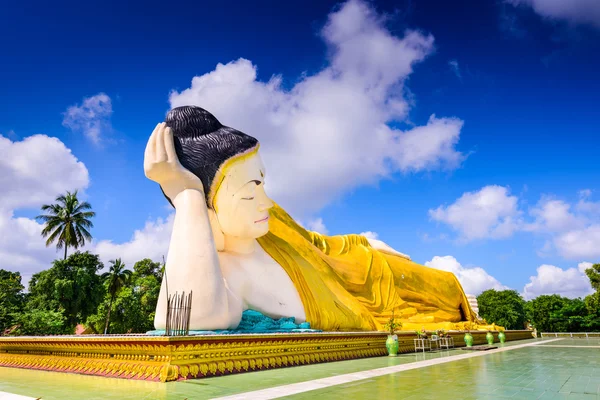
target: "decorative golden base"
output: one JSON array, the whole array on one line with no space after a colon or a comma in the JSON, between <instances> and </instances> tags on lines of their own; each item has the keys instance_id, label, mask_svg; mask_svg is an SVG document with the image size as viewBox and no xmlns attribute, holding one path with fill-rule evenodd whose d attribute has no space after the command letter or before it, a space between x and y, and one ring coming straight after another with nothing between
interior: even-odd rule
<instances>
[{"instance_id":1,"label":"decorative golden base","mask_svg":"<svg viewBox=\"0 0 600 400\"><path fill-rule=\"evenodd\" d=\"M132 379L154 380L162 382L292 366L387 355L385 343L388 334L381 332L361 332L351 333L329 332L321 333L219 335L176 337L156 337L141 335L101 336L0 337L0 366L94 375ZM414 352L414 333L399 332L399 353ZM505 331L507 341L532 338L531 331ZM456 347L464 346L464 333L451 332ZM472 332L475 344L486 343L485 332Z\"/></svg>"}]
</instances>

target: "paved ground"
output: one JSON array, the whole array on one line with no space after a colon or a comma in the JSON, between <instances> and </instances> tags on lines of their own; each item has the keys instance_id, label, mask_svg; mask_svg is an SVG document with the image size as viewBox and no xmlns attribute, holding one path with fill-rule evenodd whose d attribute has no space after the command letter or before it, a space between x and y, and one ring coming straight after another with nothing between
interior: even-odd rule
<instances>
[{"instance_id":1,"label":"paved ground","mask_svg":"<svg viewBox=\"0 0 600 400\"><path fill-rule=\"evenodd\" d=\"M387 399L496 399L500 398L529 399L541 398L600 399L600 339L540 339L506 343L503 348L489 352L468 352L459 350L403 355L395 358L383 357L305 366L165 384L59 373L0 368L0 392L11 393L51 400L61 400L69 398L102 399L153 399L157 400L202 399L225 397L244 399L286 398L352 399L382 398Z\"/></svg>"}]
</instances>

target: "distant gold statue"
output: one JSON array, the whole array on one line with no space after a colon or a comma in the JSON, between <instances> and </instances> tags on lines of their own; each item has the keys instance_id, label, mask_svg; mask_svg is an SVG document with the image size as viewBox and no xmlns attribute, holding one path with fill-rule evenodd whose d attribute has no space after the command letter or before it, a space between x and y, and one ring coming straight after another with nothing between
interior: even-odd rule
<instances>
[{"instance_id":1,"label":"distant gold statue","mask_svg":"<svg viewBox=\"0 0 600 400\"><path fill-rule=\"evenodd\" d=\"M255 138L223 125L210 113L200 107L186 106L170 110L165 122L157 125L149 140L145 153L144 168L147 177L160 184L162 191L176 209L175 219L166 268L156 312L155 327L164 330L166 322L166 283L170 293L193 291L190 330L234 329L239 325L243 310L256 310L272 318L294 317L297 323L308 321L312 328L328 331L349 331L380 330L393 313L402 320L404 329L453 329L476 326L477 318L454 274L418 265L383 243L359 235L325 236L302 228L286 212L271 201L264 191L265 170L258 152L259 144Z\"/></svg>"}]
</instances>

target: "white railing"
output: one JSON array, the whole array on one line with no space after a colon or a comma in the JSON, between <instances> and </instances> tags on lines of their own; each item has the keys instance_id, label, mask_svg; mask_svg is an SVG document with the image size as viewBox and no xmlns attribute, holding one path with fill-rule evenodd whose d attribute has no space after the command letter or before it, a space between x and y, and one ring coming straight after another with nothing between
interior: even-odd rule
<instances>
[{"instance_id":1,"label":"white railing","mask_svg":"<svg viewBox=\"0 0 600 400\"><path fill-rule=\"evenodd\" d=\"M594 338L600 338L600 332L544 332L540 333L542 338L549 337L559 337L580 338L587 338L585 339Z\"/></svg>"}]
</instances>

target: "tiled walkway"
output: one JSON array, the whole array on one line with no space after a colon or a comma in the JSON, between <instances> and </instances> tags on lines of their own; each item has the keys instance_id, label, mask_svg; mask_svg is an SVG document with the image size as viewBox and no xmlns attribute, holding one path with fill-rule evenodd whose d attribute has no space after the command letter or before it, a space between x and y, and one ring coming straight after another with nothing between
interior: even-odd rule
<instances>
[{"instance_id":1,"label":"tiled walkway","mask_svg":"<svg viewBox=\"0 0 600 400\"><path fill-rule=\"evenodd\" d=\"M519 399L542 398L580 398L599 399L600 371L600 340L594 339L556 340L507 342L506 347L516 346L513 350L463 359L349 382L296 394L286 398L299 399L306 398L333 399L393 398L404 399L463 399L512 398ZM0 391L53 400L72 398L99 399L153 399L157 400L194 399L205 399L245 393L276 387L387 367L406 366L425 360L443 360L474 353L458 350L420 354L406 354L395 358L383 357L306 366L163 384L143 381L134 381L47 372L0 368ZM539 345L521 348L517 346L533 342Z\"/></svg>"},{"instance_id":2,"label":"tiled walkway","mask_svg":"<svg viewBox=\"0 0 600 400\"><path fill-rule=\"evenodd\" d=\"M343 399L380 398L390 392L400 399L417 399L421 400L445 398L452 399L498 399L502 398L525 399L600 399L600 349L585 347L581 341L572 347L560 348L556 347L564 340L547 345L531 347L433 366L426 369L413 370L305 393L287 398L300 399L306 398Z\"/></svg>"}]
</instances>

